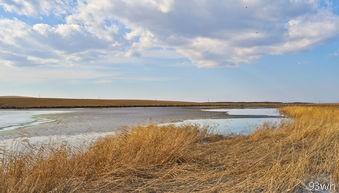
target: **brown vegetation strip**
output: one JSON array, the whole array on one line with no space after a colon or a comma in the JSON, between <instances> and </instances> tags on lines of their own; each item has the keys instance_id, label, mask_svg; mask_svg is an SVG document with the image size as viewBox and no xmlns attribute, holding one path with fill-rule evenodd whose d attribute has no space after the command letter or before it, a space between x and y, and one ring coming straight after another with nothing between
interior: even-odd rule
<instances>
[{"instance_id":1,"label":"brown vegetation strip","mask_svg":"<svg viewBox=\"0 0 339 193\"><path fill-rule=\"evenodd\" d=\"M339 185L339 109L328 107L287 107L280 110L294 120L284 122L277 126L265 125L251 135L245 136L219 136L210 134L194 126L186 126L178 128L170 126L160 127L155 126L137 127L122 132L114 136L109 136L98 141L87 150L75 152L66 147L52 149L47 147L3 158L0 164L0 192L8 193L35 192L179 192L296 192L304 188L304 184L311 180L322 182L329 182Z\"/></svg>"},{"instance_id":2,"label":"brown vegetation strip","mask_svg":"<svg viewBox=\"0 0 339 193\"><path fill-rule=\"evenodd\" d=\"M74 99L52 98L41 98L19 97L0 97L0 109L6 109L39 108L63 108L86 107L138 107L167 106L218 106L241 107L279 107L283 106L296 104L301 105L310 105L310 103L292 103L270 102L195 102L173 101L147 100L110 100L88 99Z\"/></svg>"}]
</instances>

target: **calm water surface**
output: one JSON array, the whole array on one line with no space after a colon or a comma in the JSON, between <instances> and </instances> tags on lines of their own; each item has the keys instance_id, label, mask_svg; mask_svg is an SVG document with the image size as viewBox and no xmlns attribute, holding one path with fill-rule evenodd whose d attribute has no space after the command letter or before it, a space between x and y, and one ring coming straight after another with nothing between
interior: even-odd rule
<instances>
[{"instance_id":1,"label":"calm water surface","mask_svg":"<svg viewBox=\"0 0 339 193\"><path fill-rule=\"evenodd\" d=\"M266 122L273 123L277 123L282 120L276 109L267 108L259 109L208 109L181 107L140 107L136 108L106 108L84 109L34 110L0 110L0 138L10 138L15 134L20 133L24 133L29 136L69 135L79 134L89 132L109 132L125 126L130 126L143 124L164 123L171 123L179 125L186 124L198 124L203 127L208 126L212 127L214 132L222 134L236 133L237 134L246 134L251 132L261 125Z\"/></svg>"},{"instance_id":2,"label":"calm water surface","mask_svg":"<svg viewBox=\"0 0 339 193\"><path fill-rule=\"evenodd\" d=\"M172 123L177 126L184 125L196 124L202 127L207 128L205 127L211 128L211 132L224 135L233 134L248 134L256 130L257 128L266 123L268 124L275 125L279 123L286 118L281 117L277 109L273 108L264 108L260 109L204 109L201 111L216 112L220 112L225 113L231 116L247 116L245 117L232 118L218 119L206 119L186 120Z\"/></svg>"},{"instance_id":3,"label":"calm water surface","mask_svg":"<svg viewBox=\"0 0 339 193\"><path fill-rule=\"evenodd\" d=\"M65 142L80 148L86 147L90 143L101 137L114 134L119 129L126 126L154 124L174 124L178 125L187 124L198 124L202 127L210 127L214 133L223 134L247 134L252 132L259 126L267 122L274 124L280 122L283 118L279 117L276 109L208 109L181 107L155 107L149 108L140 107L136 108L106 108L84 109L23 110L0 110L0 148L9 152L26 151L27 147L26 143L37 145L50 144L55 145L59 145Z\"/></svg>"}]
</instances>

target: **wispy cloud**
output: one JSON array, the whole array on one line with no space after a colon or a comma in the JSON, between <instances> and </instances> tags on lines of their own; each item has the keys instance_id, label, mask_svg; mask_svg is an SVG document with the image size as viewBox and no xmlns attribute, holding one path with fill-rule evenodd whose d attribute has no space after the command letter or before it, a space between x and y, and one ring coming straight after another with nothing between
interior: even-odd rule
<instances>
[{"instance_id":1,"label":"wispy cloud","mask_svg":"<svg viewBox=\"0 0 339 193\"><path fill-rule=\"evenodd\" d=\"M337 50L329 54L331 56L339 56L339 50Z\"/></svg>"}]
</instances>

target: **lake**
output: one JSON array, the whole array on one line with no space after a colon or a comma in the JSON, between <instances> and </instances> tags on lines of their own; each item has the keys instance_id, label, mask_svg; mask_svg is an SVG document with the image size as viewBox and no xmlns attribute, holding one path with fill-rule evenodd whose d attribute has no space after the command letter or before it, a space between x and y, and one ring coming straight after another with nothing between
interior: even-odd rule
<instances>
[{"instance_id":1,"label":"lake","mask_svg":"<svg viewBox=\"0 0 339 193\"><path fill-rule=\"evenodd\" d=\"M173 124L177 125L190 124L197 124L203 127L210 127L214 133L223 134L248 134L252 132L259 126L267 122L274 124L279 122L283 119L275 109L211 109L207 109L200 107L135 107L131 108L109 108L67 109L24 110L0 110L0 148L4 149L9 152L23 151L27 148L22 142L38 145L45 144L60 144L66 142L73 145L78 145L82 147L98 138L108 135L112 135L118 130L122 128L138 125L159 124Z\"/></svg>"},{"instance_id":2,"label":"lake","mask_svg":"<svg viewBox=\"0 0 339 193\"><path fill-rule=\"evenodd\" d=\"M208 125L213 128L215 132L222 134L236 133L239 134L247 134L265 122L276 123L282 119L276 109L272 108L248 109L207 109L196 107L137 107L133 108L104 108L82 109L62 109L30 110L0 110L0 139L7 134L24 133L32 136L67 135L79 134L89 132L108 132L126 126L166 123L181 124L198 124L204 127Z\"/></svg>"},{"instance_id":3,"label":"lake","mask_svg":"<svg viewBox=\"0 0 339 193\"><path fill-rule=\"evenodd\" d=\"M202 111L198 108L192 107L132 107L128 108L82 108L66 109L22 110L0 110L0 140L25 136L26 137L65 135L76 135L85 133L102 132L111 132L127 126L144 125L194 119L222 119L227 117L226 114L218 112L210 112Z\"/></svg>"}]
</instances>

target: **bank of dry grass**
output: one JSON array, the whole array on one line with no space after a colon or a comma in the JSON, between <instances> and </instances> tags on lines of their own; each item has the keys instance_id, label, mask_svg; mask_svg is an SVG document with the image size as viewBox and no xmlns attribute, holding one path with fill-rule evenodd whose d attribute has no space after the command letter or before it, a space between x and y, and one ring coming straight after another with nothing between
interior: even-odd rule
<instances>
[{"instance_id":1,"label":"bank of dry grass","mask_svg":"<svg viewBox=\"0 0 339 193\"><path fill-rule=\"evenodd\" d=\"M0 192L127 192L131 191L140 192L286 192L295 192L304 188L304 184L311 180L323 182L329 182L339 185L339 108L326 107L285 107L280 111L294 119L290 121L286 121L275 127L271 125L265 125L254 133L248 136L228 136L224 137L211 135L195 126L189 126L177 128L170 126L159 127L155 126L139 127L124 131L117 135L107 137L98 141L85 151L76 151L65 146L56 149L44 148L27 153L8 157L1 160L0 167Z\"/></svg>"}]
</instances>

